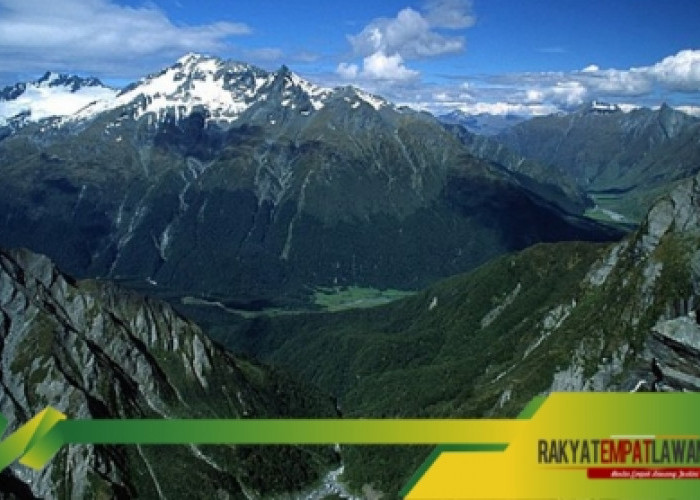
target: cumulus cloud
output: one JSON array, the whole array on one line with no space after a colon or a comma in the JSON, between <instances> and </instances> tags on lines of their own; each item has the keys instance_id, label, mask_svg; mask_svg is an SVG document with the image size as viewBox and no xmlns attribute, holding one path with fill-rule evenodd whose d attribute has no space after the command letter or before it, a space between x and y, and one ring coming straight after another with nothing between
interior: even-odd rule
<instances>
[{"instance_id":1,"label":"cumulus cloud","mask_svg":"<svg viewBox=\"0 0 700 500\"><path fill-rule=\"evenodd\" d=\"M546 88L528 89L525 96L524 102L528 104L541 104L546 103L553 104L564 107L572 107L581 105L588 96L588 89L579 82L573 81L563 81Z\"/></svg>"},{"instance_id":2,"label":"cumulus cloud","mask_svg":"<svg viewBox=\"0 0 700 500\"><path fill-rule=\"evenodd\" d=\"M160 10L151 4L141 7L131 7L118 5L109 0L32 0L0 0L0 63L3 71L42 71L49 68L58 70L79 68L84 71L115 74L121 76L135 66L134 60L143 63L172 59L188 51L215 52L225 48L229 37L250 34L251 28L245 24L225 21L191 26L176 25Z\"/></svg>"},{"instance_id":3,"label":"cumulus cloud","mask_svg":"<svg viewBox=\"0 0 700 500\"><path fill-rule=\"evenodd\" d=\"M403 104L441 114L457 109L470 114L517 114L530 116L572 110L592 100L601 100L615 103L625 112L641 106L655 107L665 100L678 109L696 116L700 115L700 50L683 50L660 61L646 66L623 69L601 69L599 65L591 64L581 70L566 72L537 72L475 76L471 78L455 79L452 83L428 85L418 83L405 89L397 88L386 88L387 96ZM363 70L357 65L351 65L347 77L357 77Z\"/></svg>"},{"instance_id":4,"label":"cumulus cloud","mask_svg":"<svg viewBox=\"0 0 700 500\"><path fill-rule=\"evenodd\" d=\"M393 18L376 18L356 34L347 36L355 56L363 58L361 70L358 64L343 62L338 65L337 72L340 76L349 79L362 78L370 80L375 79L400 81L418 78L419 73L406 67L405 61L439 56L463 51L465 47L464 36L444 34L444 30L455 30L467 28L474 24L475 19L471 12L471 2L466 0L429 0L421 13L409 7L403 9Z\"/></svg>"},{"instance_id":5,"label":"cumulus cloud","mask_svg":"<svg viewBox=\"0 0 700 500\"><path fill-rule=\"evenodd\" d=\"M356 79L360 71L357 64L347 63L340 63L338 66L336 71L341 78L350 79Z\"/></svg>"},{"instance_id":6,"label":"cumulus cloud","mask_svg":"<svg viewBox=\"0 0 700 500\"><path fill-rule=\"evenodd\" d=\"M549 72L500 75L487 78L487 83L499 87L498 93L482 93L482 97L493 103L505 102L516 106L522 104L529 106L554 106L559 110L570 110L586 102L597 99L610 100L617 103L635 99L641 102L653 102L655 96L668 96L678 92L691 93L700 92L700 50L683 50L649 66L633 67L626 69L601 69L598 65L592 64L578 71L568 72Z\"/></svg>"},{"instance_id":7,"label":"cumulus cloud","mask_svg":"<svg viewBox=\"0 0 700 500\"><path fill-rule=\"evenodd\" d=\"M464 47L464 38L456 36L446 36L436 32L426 18L420 13L410 8L405 8L399 12L396 18L388 19L382 18L373 21L357 35L350 35L348 39L357 55L366 56L381 51L391 55L398 54L405 58L411 59L434 56L448 53L461 51Z\"/></svg>"},{"instance_id":8,"label":"cumulus cloud","mask_svg":"<svg viewBox=\"0 0 700 500\"><path fill-rule=\"evenodd\" d=\"M631 70L619 70L612 69L604 70L590 71L583 75L573 75L572 79L585 86L592 94L614 96L638 96L646 94L652 90L653 82L649 75L639 71Z\"/></svg>"},{"instance_id":9,"label":"cumulus cloud","mask_svg":"<svg viewBox=\"0 0 700 500\"><path fill-rule=\"evenodd\" d=\"M688 91L700 91L700 50L683 50L674 55L666 57L661 61L650 67L646 68L646 72L662 84L673 90Z\"/></svg>"},{"instance_id":10,"label":"cumulus cloud","mask_svg":"<svg viewBox=\"0 0 700 500\"><path fill-rule=\"evenodd\" d=\"M402 57L398 54L388 56L380 51L372 54L364 59L363 64L363 71L364 75L372 79L381 80L409 80L417 77L419 73L404 66Z\"/></svg>"},{"instance_id":11,"label":"cumulus cloud","mask_svg":"<svg viewBox=\"0 0 700 500\"><path fill-rule=\"evenodd\" d=\"M405 67L402 57L398 54L388 56L382 51L377 51L363 59L363 67L361 71L357 64L347 63L340 63L337 68L338 75L346 79L355 79L359 77L370 80L381 80L390 82L395 81L403 81L414 80L419 76L419 72Z\"/></svg>"},{"instance_id":12,"label":"cumulus cloud","mask_svg":"<svg viewBox=\"0 0 700 500\"><path fill-rule=\"evenodd\" d=\"M623 70L617 69L601 69L595 65L590 65L578 74L572 74L570 78L579 80L590 89L591 93L599 93L605 95L627 95L631 96L648 94L656 88L671 91L695 92L700 91L700 50L682 50L676 54L666 57L661 61L649 66L637 67Z\"/></svg>"}]
</instances>

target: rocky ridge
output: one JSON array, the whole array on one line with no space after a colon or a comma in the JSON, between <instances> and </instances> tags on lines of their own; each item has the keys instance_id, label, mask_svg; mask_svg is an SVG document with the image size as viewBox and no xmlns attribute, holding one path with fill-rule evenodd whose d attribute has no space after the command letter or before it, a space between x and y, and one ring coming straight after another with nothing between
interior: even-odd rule
<instances>
[{"instance_id":1,"label":"rocky ridge","mask_svg":"<svg viewBox=\"0 0 700 500\"><path fill-rule=\"evenodd\" d=\"M178 315L167 305L98 281L77 282L60 272L46 257L21 250L0 252L0 413L8 418L10 431L49 405L73 418L218 418L331 416L335 414L330 399L277 373L246 360L233 357L209 341L195 324ZM83 498L104 495L114 498L181 498L185 495L225 498L238 498L294 492L313 484L335 463L334 453L329 449L178 446L169 447L111 446L67 446L40 472L16 464L2 474L0 497L20 490L39 498ZM188 471L191 481L181 476L183 467Z\"/></svg>"}]
</instances>

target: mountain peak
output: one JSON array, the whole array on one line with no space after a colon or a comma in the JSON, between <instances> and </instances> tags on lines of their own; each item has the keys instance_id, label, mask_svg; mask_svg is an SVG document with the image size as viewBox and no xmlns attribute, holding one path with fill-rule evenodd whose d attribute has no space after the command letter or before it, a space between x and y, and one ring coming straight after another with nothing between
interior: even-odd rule
<instances>
[{"instance_id":1,"label":"mountain peak","mask_svg":"<svg viewBox=\"0 0 700 500\"><path fill-rule=\"evenodd\" d=\"M194 71L215 73L225 66L235 66L240 70L241 65L228 62L216 57L190 52L178 59L174 65L170 68L178 68L188 73L195 72Z\"/></svg>"},{"instance_id":2,"label":"mountain peak","mask_svg":"<svg viewBox=\"0 0 700 500\"><path fill-rule=\"evenodd\" d=\"M272 108L281 106L305 117L324 107L334 95L350 103L352 109L358 109L362 100L376 110L391 105L386 100L356 88L349 90L325 88L310 82L295 73L284 64L275 72L270 72L252 65L190 51L161 71L146 76L119 91L93 92L89 100L81 100L79 105L38 113L32 108L26 109L18 104L11 109L0 109L0 119L7 119L28 111L27 121L34 121L49 116L65 117L61 123L90 120L107 111L122 108L136 120L148 115L150 122L157 125L167 119L177 121L195 112L203 112L207 121L225 127L237 120L252 106L264 108L261 113L254 113L257 119L277 123L287 114ZM104 89L100 81L94 78L88 79L47 71L36 84L36 92L33 101L44 96L47 89L61 89L71 93L86 92L85 88ZM25 86L17 85L0 93L0 101L13 99L25 92Z\"/></svg>"},{"instance_id":3,"label":"mountain peak","mask_svg":"<svg viewBox=\"0 0 700 500\"><path fill-rule=\"evenodd\" d=\"M274 74L252 65L191 52L178 59L175 64L157 73L145 77L121 91L115 100L108 102L97 103L71 118L77 120L88 119L104 111L123 106L131 107L134 119L147 115L154 116L156 124L168 117L178 120L198 110L204 111L208 120L221 125L227 125L236 120L251 107L259 104L265 106L274 103L297 110L306 116L313 110L320 110L333 91L315 85L301 78L284 65Z\"/></svg>"},{"instance_id":4,"label":"mountain peak","mask_svg":"<svg viewBox=\"0 0 700 500\"><path fill-rule=\"evenodd\" d=\"M0 122L11 122L18 117L23 117L23 121L37 121L45 118L70 115L80 110L94 101L113 98L117 91L103 84L99 79L92 77L84 77L48 71L36 81L17 84L0 90Z\"/></svg>"},{"instance_id":5,"label":"mountain peak","mask_svg":"<svg viewBox=\"0 0 700 500\"><path fill-rule=\"evenodd\" d=\"M99 86L104 87L106 86L98 79L94 77L81 77L76 75L72 75L64 73L59 73L48 71L33 84L39 87L60 87L60 86L68 88L71 92L75 92L84 87L95 87Z\"/></svg>"},{"instance_id":6,"label":"mountain peak","mask_svg":"<svg viewBox=\"0 0 700 500\"><path fill-rule=\"evenodd\" d=\"M41 84L45 83L49 84L53 81L60 78L61 75L58 74L51 71L46 71L43 76L36 81L36 83Z\"/></svg>"},{"instance_id":7,"label":"mountain peak","mask_svg":"<svg viewBox=\"0 0 700 500\"><path fill-rule=\"evenodd\" d=\"M207 58L208 57L200 53L192 52L188 52L177 60L177 64L185 65L194 62Z\"/></svg>"}]
</instances>

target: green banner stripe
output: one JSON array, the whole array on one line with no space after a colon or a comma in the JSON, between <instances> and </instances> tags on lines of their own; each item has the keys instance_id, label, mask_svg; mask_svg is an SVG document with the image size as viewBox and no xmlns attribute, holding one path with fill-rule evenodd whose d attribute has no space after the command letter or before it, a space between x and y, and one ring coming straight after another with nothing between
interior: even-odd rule
<instances>
[{"instance_id":1,"label":"green banner stripe","mask_svg":"<svg viewBox=\"0 0 700 500\"><path fill-rule=\"evenodd\" d=\"M67 420L63 414L52 408L47 408L0 442L0 471L16 460L35 469L41 469L64 444L116 445L235 444L258 445L310 444L401 445L441 445L435 452L451 450L472 450L491 451L502 450L506 445L493 442L509 442L513 436L521 431L525 420L486 419L482 420L448 419L260 419L111 419ZM0 426L4 422L0 415Z\"/></svg>"},{"instance_id":2,"label":"green banner stripe","mask_svg":"<svg viewBox=\"0 0 700 500\"><path fill-rule=\"evenodd\" d=\"M547 395L541 395L533 397L533 398L520 413L517 418L521 420L527 419L531 419L547 399Z\"/></svg>"},{"instance_id":3,"label":"green banner stripe","mask_svg":"<svg viewBox=\"0 0 700 500\"><path fill-rule=\"evenodd\" d=\"M517 421L497 420L466 420L444 419L439 420L373 419L345 420L304 419L272 420L167 420L133 419L129 420L65 420L56 424L56 429L61 435L65 443L80 444L333 444L430 444L457 443L489 443L509 437L520 425Z\"/></svg>"}]
</instances>

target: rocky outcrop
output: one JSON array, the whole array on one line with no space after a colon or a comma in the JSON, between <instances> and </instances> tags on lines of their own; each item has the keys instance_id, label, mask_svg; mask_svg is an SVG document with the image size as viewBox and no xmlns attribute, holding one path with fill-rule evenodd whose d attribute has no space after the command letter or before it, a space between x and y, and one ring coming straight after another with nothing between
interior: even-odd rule
<instances>
[{"instance_id":1,"label":"rocky outcrop","mask_svg":"<svg viewBox=\"0 0 700 500\"><path fill-rule=\"evenodd\" d=\"M700 327L697 321L700 298L700 253L697 249L700 241L700 175L681 183L666 196L658 200L649 211L638 232L609 250L606 257L600 260L593 266L584 283L586 287L602 288L607 314L597 316L597 323L608 324L632 337L637 345L636 354L628 355L630 345L616 363L614 355L598 366L609 365L614 375L601 383L593 384L596 375L583 378L584 365L590 365L598 358L603 357L611 337L616 338L619 332L607 331L600 339L599 346L590 347L585 354L577 350L568 367L556 373L550 390L588 390L665 391L700 390ZM651 368L653 359L663 374L663 380L658 380ZM614 312L616 303L627 303L622 312Z\"/></svg>"},{"instance_id":2,"label":"rocky outcrop","mask_svg":"<svg viewBox=\"0 0 700 500\"><path fill-rule=\"evenodd\" d=\"M210 342L195 324L178 315L167 305L98 281L77 282L60 272L48 258L24 250L0 252L0 413L8 418L11 431L49 405L73 418L203 417L224 418L334 415L329 399L250 362L234 358ZM239 497L300 489L320 478L333 461L331 449L312 454L296 447L279 450L236 447L170 447L166 459L159 447L91 446L68 446L44 470L36 471L17 465L7 472L8 481L0 483L0 493L10 493L5 484L25 485L38 498L86 498L102 492L112 497L157 497L214 496ZM180 476L185 467L197 481L188 481ZM290 459L296 466L287 467Z\"/></svg>"}]
</instances>

